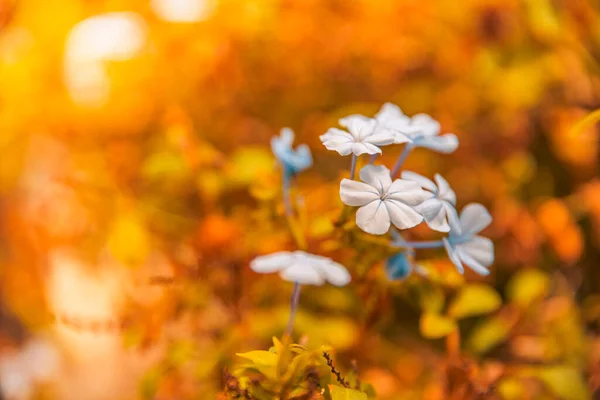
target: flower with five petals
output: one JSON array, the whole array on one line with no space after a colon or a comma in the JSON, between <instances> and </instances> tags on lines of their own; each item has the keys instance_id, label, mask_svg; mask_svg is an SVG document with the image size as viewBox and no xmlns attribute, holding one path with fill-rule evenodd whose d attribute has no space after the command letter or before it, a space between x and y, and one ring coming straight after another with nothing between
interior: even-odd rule
<instances>
[{"instance_id":1,"label":"flower with five petals","mask_svg":"<svg viewBox=\"0 0 600 400\"><path fill-rule=\"evenodd\" d=\"M349 273L344 266L326 257L312 254L301 251L289 252L283 251L267 255L256 257L250 264L251 269L259 273L266 273L279 272L282 279L300 284L321 285L328 282L336 286L344 286L350 282L351 278Z\"/></svg>"},{"instance_id":2,"label":"flower with five petals","mask_svg":"<svg viewBox=\"0 0 600 400\"><path fill-rule=\"evenodd\" d=\"M419 206L419 210L430 228L440 232L448 232L452 229L455 234L461 234L461 228L458 215L455 208L456 202L456 195L446 180L439 174L434 175L435 183L426 177L410 171L403 171L401 177L404 179L415 182L425 190L431 193L431 197L425 201Z\"/></svg>"},{"instance_id":3,"label":"flower with five petals","mask_svg":"<svg viewBox=\"0 0 600 400\"><path fill-rule=\"evenodd\" d=\"M356 224L365 232L377 235L385 234L389 229L392 223L399 229L407 229L415 226L423 221L423 216L414 209L431 196L414 182L398 179L392 182L389 170L384 166L367 165L359 171L362 182L346 179L341 180L340 195L342 200L346 205L359 207L356 216Z\"/></svg>"},{"instance_id":4,"label":"flower with five petals","mask_svg":"<svg viewBox=\"0 0 600 400\"><path fill-rule=\"evenodd\" d=\"M489 271L488 267L494 262L494 247L493 243L490 239L477 235L481 231L491 223L492 217L483 205L476 203L472 203L465 206L460 216L461 234L456 233L451 230L448 238L443 239L444 246L451 260L455 265L460 273L464 273L463 263L480 275L488 275Z\"/></svg>"},{"instance_id":5,"label":"flower with five petals","mask_svg":"<svg viewBox=\"0 0 600 400\"><path fill-rule=\"evenodd\" d=\"M340 119L340 125L347 127L348 132L337 128L331 128L324 134L320 136L323 145L329 150L337 151L340 155L344 156L352 154L356 156L364 154L382 154L381 146L392 144L395 139L395 135L393 131L377 129L378 125L376 120L360 115L352 115L347 117Z\"/></svg>"}]
</instances>

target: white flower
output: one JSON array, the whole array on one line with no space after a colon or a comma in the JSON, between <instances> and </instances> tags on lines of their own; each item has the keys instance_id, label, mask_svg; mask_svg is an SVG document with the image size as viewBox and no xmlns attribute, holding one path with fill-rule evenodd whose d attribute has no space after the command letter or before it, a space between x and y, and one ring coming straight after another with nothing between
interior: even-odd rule
<instances>
[{"instance_id":1,"label":"white flower","mask_svg":"<svg viewBox=\"0 0 600 400\"><path fill-rule=\"evenodd\" d=\"M251 269L259 273L266 273L279 272L281 278L287 281L301 283L299 284L320 285L328 282L336 286L344 286L350 282L351 278L349 273L344 266L325 257L307 253L303 251L287 252L284 251L255 258L250 264Z\"/></svg>"},{"instance_id":2,"label":"white flower","mask_svg":"<svg viewBox=\"0 0 600 400\"><path fill-rule=\"evenodd\" d=\"M347 117L340 119L340 124L348 129L348 132L337 128L331 128L324 134L320 136L321 141L327 149L337 151L340 155L345 156L351 154L358 156L365 153L370 155L382 153L380 146L388 145L393 143L395 139L395 135L393 131L377 129L378 124L376 120L360 115L352 115Z\"/></svg>"},{"instance_id":3,"label":"white flower","mask_svg":"<svg viewBox=\"0 0 600 400\"><path fill-rule=\"evenodd\" d=\"M346 179L342 180L340 190L341 199L347 205L360 207L356 215L356 224L364 231L372 234L381 235L388 231L392 222L398 229L407 229L417 225L423 221L423 217L414 208L431 196L414 182L399 179L392 182L389 170L384 166L377 166L369 165L361 169L360 177L363 182Z\"/></svg>"},{"instance_id":4,"label":"white flower","mask_svg":"<svg viewBox=\"0 0 600 400\"><path fill-rule=\"evenodd\" d=\"M415 182L425 190L431 192L431 197L422 203L418 209L424 217L425 221L431 229L441 232L448 232L452 229L454 233L461 234L461 228L458 215L455 208L456 202L456 195L446 180L441 175L437 174L435 176L436 183L425 177L410 171L403 171L401 177L404 179Z\"/></svg>"},{"instance_id":5,"label":"white flower","mask_svg":"<svg viewBox=\"0 0 600 400\"><path fill-rule=\"evenodd\" d=\"M483 205L476 203L471 203L464 208L460 216L461 234L454 233L451 229L449 237L442 240L450 258L460 272L464 272L463 263L479 274L484 275L489 275L488 267L494 262L494 247L493 243L490 239L476 235L491 223L492 217Z\"/></svg>"},{"instance_id":6,"label":"white flower","mask_svg":"<svg viewBox=\"0 0 600 400\"><path fill-rule=\"evenodd\" d=\"M458 139L454 134L448 133L440 136L440 123L428 115L421 113L422 114L417 114L412 117L408 128L406 134L412 141L412 146L428 148L435 151L443 153L450 153L456 150L458 146Z\"/></svg>"}]
</instances>

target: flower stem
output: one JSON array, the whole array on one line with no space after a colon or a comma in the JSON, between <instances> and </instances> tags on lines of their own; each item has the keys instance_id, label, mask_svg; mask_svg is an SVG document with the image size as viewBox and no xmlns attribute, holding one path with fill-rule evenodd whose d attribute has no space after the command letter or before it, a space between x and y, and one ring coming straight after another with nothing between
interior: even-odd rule
<instances>
[{"instance_id":1,"label":"flower stem","mask_svg":"<svg viewBox=\"0 0 600 400\"><path fill-rule=\"evenodd\" d=\"M352 157L350 173L350 179L353 180L354 180L355 173L357 161L357 156L353 154Z\"/></svg>"},{"instance_id":2,"label":"flower stem","mask_svg":"<svg viewBox=\"0 0 600 400\"><path fill-rule=\"evenodd\" d=\"M378 154L372 154L370 158L369 163L370 165L374 164L374 163L378 156Z\"/></svg>"},{"instance_id":3,"label":"flower stem","mask_svg":"<svg viewBox=\"0 0 600 400\"><path fill-rule=\"evenodd\" d=\"M404 148L403 152L401 153L394 166L391 173L391 177L393 178L397 175L401 168L404 162L413 148L412 143L407 143Z\"/></svg>"},{"instance_id":4,"label":"flower stem","mask_svg":"<svg viewBox=\"0 0 600 400\"><path fill-rule=\"evenodd\" d=\"M287 171L283 171L283 183L282 181L283 188L283 198L285 209L285 213L287 217L291 217L293 215L293 211L291 201L290 188L291 190L291 175Z\"/></svg>"},{"instance_id":5,"label":"flower stem","mask_svg":"<svg viewBox=\"0 0 600 400\"><path fill-rule=\"evenodd\" d=\"M415 242L399 241L395 242L396 245L407 248L420 249L440 248L444 246L443 241L439 240L435 241L427 241Z\"/></svg>"},{"instance_id":6,"label":"flower stem","mask_svg":"<svg viewBox=\"0 0 600 400\"><path fill-rule=\"evenodd\" d=\"M295 282L291 298L290 305L290 313L288 322L285 331L285 335L290 336L292 332L295 318L299 302L300 294L300 284L297 282Z\"/></svg>"}]
</instances>

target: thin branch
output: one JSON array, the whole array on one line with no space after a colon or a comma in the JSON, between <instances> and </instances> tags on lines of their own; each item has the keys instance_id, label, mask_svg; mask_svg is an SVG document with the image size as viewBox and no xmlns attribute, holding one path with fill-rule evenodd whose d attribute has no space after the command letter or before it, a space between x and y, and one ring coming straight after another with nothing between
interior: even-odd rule
<instances>
[{"instance_id":1,"label":"thin branch","mask_svg":"<svg viewBox=\"0 0 600 400\"><path fill-rule=\"evenodd\" d=\"M330 368L331 372L335 375L337 380L342 386L346 388L350 388L350 386L348 382L342 377L340 372L337 370L333 364L333 361L331 357L328 352L324 351L323 355L326 360L327 364Z\"/></svg>"}]
</instances>

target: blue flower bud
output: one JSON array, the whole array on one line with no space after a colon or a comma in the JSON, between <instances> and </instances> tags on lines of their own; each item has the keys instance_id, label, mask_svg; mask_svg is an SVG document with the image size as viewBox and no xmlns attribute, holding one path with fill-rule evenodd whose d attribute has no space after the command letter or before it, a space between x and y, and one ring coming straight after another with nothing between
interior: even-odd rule
<instances>
[{"instance_id":1,"label":"blue flower bud","mask_svg":"<svg viewBox=\"0 0 600 400\"><path fill-rule=\"evenodd\" d=\"M406 254L407 253L399 253L387 259L386 266L386 274L389 280L401 280L405 278L410 274L412 270L412 266Z\"/></svg>"}]
</instances>

